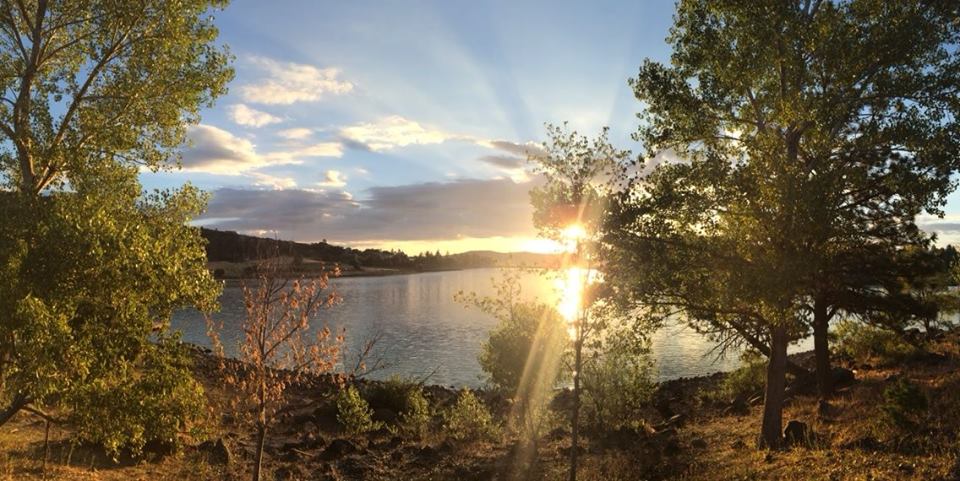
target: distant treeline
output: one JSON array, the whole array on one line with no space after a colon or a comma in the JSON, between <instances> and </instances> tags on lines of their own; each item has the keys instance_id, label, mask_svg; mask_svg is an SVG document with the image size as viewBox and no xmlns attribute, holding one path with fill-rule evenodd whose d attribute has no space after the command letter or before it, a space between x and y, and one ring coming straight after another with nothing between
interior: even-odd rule
<instances>
[{"instance_id":1,"label":"distant treeline","mask_svg":"<svg viewBox=\"0 0 960 481\"><path fill-rule=\"evenodd\" d=\"M366 267L386 268L417 271L465 269L469 268L519 266L542 267L553 266L556 262L555 256L542 254L520 253L507 254L489 251L476 251L454 254L444 254L438 251L426 252L411 256L400 250L360 249L330 244L325 241L307 243L250 236L231 231L201 228L202 235L207 241L206 249L208 261L242 262L256 260L276 255L334 263L359 269Z\"/></svg>"}]
</instances>

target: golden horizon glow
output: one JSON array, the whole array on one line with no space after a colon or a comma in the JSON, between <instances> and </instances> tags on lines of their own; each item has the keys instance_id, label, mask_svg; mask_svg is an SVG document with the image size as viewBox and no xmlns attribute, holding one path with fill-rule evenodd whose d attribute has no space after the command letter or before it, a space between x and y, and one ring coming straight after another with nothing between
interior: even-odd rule
<instances>
[{"instance_id":1,"label":"golden horizon glow","mask_svg":"<svg viewBox=\"0 0 960 481\"><path fill-rule=\"evenodd\" d=\"M453 254L471 251L493 251L503 253L524 252L538 254L558 254L565 251L565 245L555 240L532 237L512 236L498 236L479 238L467 237L452 239L424 240L374 240L358 242L354 241L329 241L332 243L346 245L359 249L372 248L387 250L398 249L410 255L414 255L424 252L434 252L438 250L442 253L449 253Z\"/></svg>"}]
</instances>

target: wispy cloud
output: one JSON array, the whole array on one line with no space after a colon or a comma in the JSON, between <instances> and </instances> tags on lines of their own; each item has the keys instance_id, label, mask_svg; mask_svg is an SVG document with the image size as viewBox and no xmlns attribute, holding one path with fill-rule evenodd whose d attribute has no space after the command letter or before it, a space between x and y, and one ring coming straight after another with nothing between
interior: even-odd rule
<instances>
[{"instance_id":1,"label":"wispy cloud","mask_svg":"<svg viewBox=\"0 0 960 481\"><path fill-rule=\"evenodd\" d=\"M378 120L374 122L360 123L340 129L339 133L341 137L349 142L352 146L374 151L383 151L411 145L439 144L451 139L470 140L467 136L453 134L434 128L423 126L418 122L396 115L392 115Z\"/></svg>"},{"instance_id":2,"label":"wispy cloud","mask_svg":"<svg viewBox=\"0 0 960 481\"><path fill-rule=\"evenodd\" d=\"M282 119L268 113L251 108L244 104L235 104L228 107L228 114L233 121L239 125L255 127L261 127L267 125L281 122Z\"/></svg>"},{"instance_id":3,"label":"wispy cloud","mask_svg":"<svg viewBox=\"0 0 960 481\"><path fill-rule=\"evenodd\" d=\"M250 140L236 136L230 132L210 125L201 124L188 128L188 135L191 145L183 150L182 157L182 166L184 170L227 175L237 175L272 165L299 164L303 163L304 159L318 157L340 157L343 153L343 146L337 142L321 142L286 150L281 150L264 153L258 152L255 145Z\"/></svg>"},{"instance_id":4,"label":"wispy cloud","mask_svg":"<svg viewBox=\"0 0 960 481\"><path fill-rule=\"evenodd\" d=\"M275 190L292 189L298 187L295 179L288 177L279 177L257 172L253 172L248 174L253 179L256 186L268 187Z\"/></svg>"},{"instance_id":5,"label":"wispy cloud","mask_svg":"<svg viewBox=\"0 0 960 481\"><path fill-rule=\"evenodd\" d=\"M284 139L291 140L302 140L310 137L313 133L311 129L305 128L291 128L277 132L277 135Z\"/></svg>"},{"instance_id":6,"label":"wispy cloud","mask_svg":"<svg viewBox=\"0 0 960 481\"><path fill-rule=\"evenodd\" d=\"M278 61L264 57L253 57L248 60L266 76L257 82L241 86L239 90L241 96L248 102L279 105L287 105L299 102L310 102L317 101L328 95L336 95L348 93L353 89L353 84L340 78L340 70L335 68L320 68L310 65Z\"/></svg>"},{"instance_id":7,"label":"wispy cloud","mask_svg":"<svg viewBox=\"0 0 960 481\"><path fill-rule=\"evenodd\" d=\"M375 187L366 191L363 200L354 200L348 193L334 189L312 190L294 189L271 191L247 189L222 189L215 191L204 218L217 227L248 232L263 230L280 233L284 237L307 241L325 238L346 242L380 240L420 240L494 237L499 236L534 236L530 220L531 212L528 193L535 182L516 183L508 179L468 180L433 182L396 186Z\"/></svg>"}]
</instances>

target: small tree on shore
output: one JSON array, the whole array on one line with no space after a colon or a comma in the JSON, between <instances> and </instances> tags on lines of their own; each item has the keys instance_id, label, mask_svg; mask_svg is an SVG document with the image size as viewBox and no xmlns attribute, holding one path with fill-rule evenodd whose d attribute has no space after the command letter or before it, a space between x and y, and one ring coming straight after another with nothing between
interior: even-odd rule
<instances>
[{"instance_id":1,"label":"small tree on shore","mask_svg":"<svg viewBox=\"0 0 960 481\"><path fill-rule=\"evenodd\" d=\"M567 285L559 309L570 323L570 334L573 344L573 403L571 415L572 448L570 452L570 481L576 481L578 466L578 442L580 426L581 376L583 371L584 349L588 339L600 330L602 323L591 314L598 287L592 284L596 272L598 228L606 200L611 193L611 181L617 178L630 154L611 145L608 139L608 129L604 128L596 139L590 139L568 130L565 123L563 127L547 125L549 141L543 145L544 153L529 156L535 172L543 176L547 182L531 191L531 201L534 207L534 223L543 237L562 243L569 249L563 263Z\"/></svg>"},{"instance_id":2,"label":"small tree on shore","mask_svg":"<svg viewBox=\"0 0 960 481\"><path fill-rule=\"evenodd\" d=\"M332 373L337 364L344 340L342 333L334 334L326 324L316 325L314 318L320 309L333 305L338 297L329 290L329 273L323 272L319 277L291 280L280 278L278 261L269 261L261 265L255 287L244 285L243 292L246 315L242 324L243 338L238 346L237 361L226 360L218 325L208 318L208 332L215 350L220 357L225 386L234 412L247 415L255 430L256 442L255 461L252 480L259 481L261 474L264 443L269 427L282 407L286 390L312 377Z\"/></svg>"}]
</instances>

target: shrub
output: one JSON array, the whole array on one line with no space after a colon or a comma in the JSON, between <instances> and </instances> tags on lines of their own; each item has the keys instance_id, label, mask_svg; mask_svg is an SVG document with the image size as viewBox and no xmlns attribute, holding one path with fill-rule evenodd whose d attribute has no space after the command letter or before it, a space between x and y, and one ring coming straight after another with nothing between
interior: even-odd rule
<instances>
[{"instance_id":1,"label":"shrub","mask_svg":"<svg viewBox=\"0 0 960 481\"><path fill-rule=\"evenodd\" d=\"M637 416L643 405L649 402L655 387L652 375L652 364L645 353L630 353L623 349L615 346L584 363L582 376L584 417L587 423L599 429L613 429L622 426L636 428L642 419Z\"/></svg>"},{"instance_id":2,"label":"shrub","mask_svg":"<svg viewBox=\"0 0 960 481\"><path fill-rule=\"evenodd\" d=\"M418 385L417 389L408 392L405 404L407 408L399 414L396 431L407 436L422 437L425 435L430 421L430 406L422 391Z\"/></svg>"},{"instance_id":3,"label":"shrub","mask_svg":"<svg viewBox=\"0 0 960 481\"><path fill-rule=\"evenodd\" d=\"M746 350L741 355L741 367L728 373L711 396L719 400L728 401L740 398L748 398L757 394L762 393L765 385L767 360L764 356L753 350Z\"/></svg>"},{"instance_id":4,"label":"shrub","mask_svg":"<svg viewBox=\"0 0 960 481\"><path fill-rule=\"evenodd\" d=\"M449 436L458 440L495 440L498 436L500 431L499 427L493 420L491 413L486 407L471 391L464 389L460 393L455 404L448 408L443 415L444 426Z\"/></svg>"},{"instance_id":5,"label":"shrub","mask_svg":"<svg viewBox=\"0 0 960 481\"><path fill-rule=\"evenodd\" d=\"M337 411L337 419L347 432L355 435L378 429L383 426L381 424L372 420L372 411L367 401L362 398L359 392L354 386L350 385L340 390L336 401Z\"/></svg>"},{"instance_id":6,"label":"shrub","mask_svg":"<svg viewBox=\"0 0 960 481\"><path fill-rule=\"evenodd\" d=\"M895 332L868 325L860 322L844 320L838 323L835 333L837 352L859 362L871 361L881 365L894 365L907 361L920 354L920 350L907 342Z\"/></svg>"},{"instance_id":7,"label":"shrub","mask_svg":"<svg viewBox=\"0 0 960 481\"><path fill-rule=\"evenodd\" d=\"M899 428L906 429L915 427L923 414L927 411L928 401L921 389L916 385L904 379L900 379L894 384L885 389L883 394L884 402L881 406L881 410L884 414L887 421Z\"/></svg>"}]
</instances>

